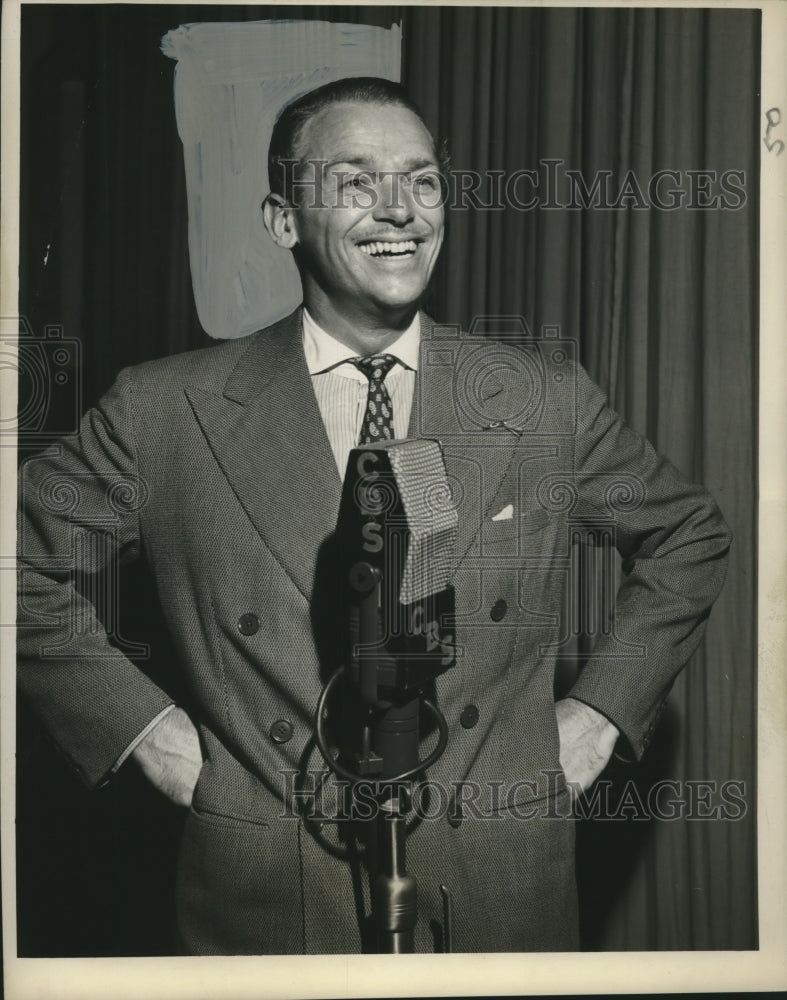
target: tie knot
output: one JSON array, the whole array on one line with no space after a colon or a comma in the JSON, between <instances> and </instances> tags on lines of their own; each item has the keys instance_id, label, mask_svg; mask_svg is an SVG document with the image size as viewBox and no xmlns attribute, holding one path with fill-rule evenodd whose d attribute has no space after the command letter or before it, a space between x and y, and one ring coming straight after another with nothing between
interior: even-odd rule
<instances>
[{"instance_id":1,"label":"tie knot","mask_svg":"<svg viewBox=\"0 0 787 1000\"><path fill-rule=\"evenodd\" d=\"M396 356L388 354L376 354L363 357L357 357L349 359L369 380L374 382L383 381L391 369L399 360Z\"/></svg>"}]
</instances>

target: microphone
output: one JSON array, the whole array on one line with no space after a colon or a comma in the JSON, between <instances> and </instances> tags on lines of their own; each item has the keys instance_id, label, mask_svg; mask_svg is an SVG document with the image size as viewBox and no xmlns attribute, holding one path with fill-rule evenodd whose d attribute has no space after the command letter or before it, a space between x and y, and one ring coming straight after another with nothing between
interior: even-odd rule
<instances>
[{"instance_id":1,"label":"microphone","mask_svg":"<svg viewBox=\"0 0 787 1000\"><path fill-rule=\"evenodd\" d=\"M344 661L324 687L315 712L315 741L331 769L351 782L372 781L378 807L370 866L372 907L378 950L387 953L412 953L418 912L416 879L406 871L406 815L412 805L405 783L439 759L447 744L448 726L440 710L426 697L425 687L456 662L456 650L453 632L454 592L449 582L459 523L438 441L429 440L394 440L361 446L350 452L337 521L338 583L342 590L346 621ZM324 721L329 693L342 676L346 683L347 718L358 718L361 732L351 770L339 761L325 741ZM424 760L419 760L421 706L432 712L440 734L436 746Z\"/></svg>"},{"instance_id":2,"label":"microphone","mask_svg":"<svg viewBox=\"0 0 787 1000\"><path fill-rule=\"evenodd\" d=\"M360 696L366 706L384 708L415 692L455 663L456 655L453 631L454 593L449 583L458 530L458 519L438 441L418 439L380 442L359 447L350 452L339 512L337 528L347 611L345 659L350 680L358 685Z\"/></svg>"}]
</instances>

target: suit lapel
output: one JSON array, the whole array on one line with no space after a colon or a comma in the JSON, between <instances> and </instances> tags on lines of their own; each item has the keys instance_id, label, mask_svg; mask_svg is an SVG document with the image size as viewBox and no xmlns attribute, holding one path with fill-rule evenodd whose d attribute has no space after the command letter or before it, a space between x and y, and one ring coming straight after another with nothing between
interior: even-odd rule
<instances>
[{"instance_id":1,"label":"suit lapel","mask_svg":"<svg viewBox=\"0 0 787 1000\"><path fill-rule=\"evenodd\" d=\"M319 548L335 529L341 489L340 479L308 373L302 347L300 309L278 324L256 335L228 379L221 395L194 388L187 390L190 403L214 455L256 530L306 598L311 597Z\"/></svg>"},{"instance_id":2,"label":"suit lapel","mask_svg":"<svg viewBox=\"0 0 787 1000\"><path fill-rule=\"evenodd\" d=\"M197 388L187 389L188 398L211 450L256 530L307 599L312 595L319 551L336 527L341 491L341 481L308 373L302 347L301 309L254 338L225 383L222 395ZM513 456L516 438L507 431L482 431L480 425L468 425L466 413L460 417L457 389L457 360L462 349L461 339L434 339L434 323L422 313L422 344L408 436L438 439L443 447L447 475L459 503L460 534L454 562L457 567L477 534Z\"/></svg>"},{"instance_id":3,"label":"suit lapel","mask_svg":"<svg viewBox=\"0 0 787 1000\"><path fill-rule=\"evenodd\" d=\"M454 563L456 569L479 533L483 519L488 516L502 479L510 465L518 440L509 430L483 430L483 421L475 417L471 407L462 406L462 393L460 360L464 352L477 350L477 342L470 343L458 335L444 338L435 335L435 323L422 312L421 317L422 334L418 374L407 436L438 439L442 446L448 479L458 506L460 525ZM514 388L493 379L485 379L480 390L481 412L486 401L500 394L501 399Z\"/></svg>"}]
</instances>

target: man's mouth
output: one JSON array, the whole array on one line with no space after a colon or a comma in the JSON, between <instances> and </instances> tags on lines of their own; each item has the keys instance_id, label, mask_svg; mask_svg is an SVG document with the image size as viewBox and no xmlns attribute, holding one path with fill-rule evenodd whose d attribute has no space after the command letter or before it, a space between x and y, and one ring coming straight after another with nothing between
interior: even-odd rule
<instances>
[{"instance_id":1,"label":"man's mouth","mask_svg":"<svg viewBox=\"0 0 787 1000\"><path fill-rule=\"evenodd\" d=\"M417 240L388 240L382 241L378 240L358 244L359 249L368 256L378 258L401 258L410 257L416 252L418 245Z\"/></svg>"}]
</instances>

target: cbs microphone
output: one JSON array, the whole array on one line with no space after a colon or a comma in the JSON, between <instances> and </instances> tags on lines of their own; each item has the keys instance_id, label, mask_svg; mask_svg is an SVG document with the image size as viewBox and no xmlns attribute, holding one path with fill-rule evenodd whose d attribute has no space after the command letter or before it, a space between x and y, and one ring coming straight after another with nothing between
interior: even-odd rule
<instances>
[{"instance_id":1,"label":"cbs microphone","mask_svg":"<svg viewBox=\"0 0 787 1000\"><path fill-rule=\"evenodd\" d=\"M450 581L459 524L439 444L431 440L395 440L360 446L350 453L337 522L337 585L342 587L345 620L344 661L325 686L315 714L315 739L330 768L352 782L373 782L378 803L375 869L372 884L372 906L379 951L387 953L413 952L417 912L416 880L405 869L406 814L411 806L406 783L440 758L447 744L448 728L444 716L427 696L426 687L455 663L454 594ZM360 719L361 734L346 734L355 749L352 767L343 765L330 751L324 736L324 719L329 692L343 677L349 717ZM434 716L438 727L437 745L425 759L419 759L420 736L419 717L422 706Z\"/></svg>"},{"instance_id":2,"label":"cbs microphone","mask_svg":"<svg viewBox=\"0 0 787 1000\"><path fill-rule=\"evenodd\" d=\"M371 709L385 710L412 699L427 683L456 663L453 629L454 593L449 583L458 525L439 443L429 440L384 441L354 449L350 454L339 513L338 528L343 565L347 617L345 658L349 679L356 687L361 701ZM359 758L359 771L365 775L379 774L388 778L417 765L417 733L409 740L403 731L393 746L380 730L373 735L378 746Z\"/></svg>"}]
</instances>

